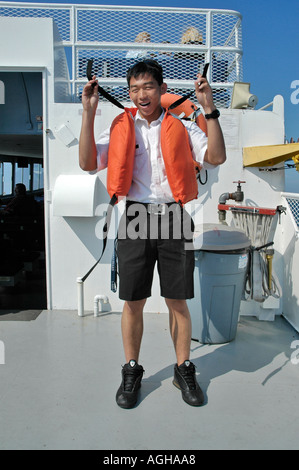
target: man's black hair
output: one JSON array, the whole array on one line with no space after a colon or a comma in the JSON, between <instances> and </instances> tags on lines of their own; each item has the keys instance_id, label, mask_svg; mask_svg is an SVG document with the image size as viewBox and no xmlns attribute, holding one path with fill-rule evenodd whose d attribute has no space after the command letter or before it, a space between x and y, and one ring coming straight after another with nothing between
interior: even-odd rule
<instances>
[{"instance_id":1,"label":"man's black hair","mask_svg":"<svg viewBox=\"0 0 299 470\"><path fill-rule=\"evenodd\" d=\"M149 60L140 61L138 62L129 69L127 73L127 80L129 88L130 86L130 81L132 77L136 78L140 75L143 75L147 73L149 74L158 82L159 86L162 85L163 81L163 70L161 66L158 62L154 60L148 59Z\"/></svg>"},{"instance_id":2,"label":"man's black hair","mask_svg":"<svg viewBox=\"0 0 299 470\"><path fill-rule=\"evenodd\" d=\"M22 183L17 183L15 187L15 193L17 193L19 195L26 195L27 189L26 191L26 186Z\"/></svg>"}]
</instances>

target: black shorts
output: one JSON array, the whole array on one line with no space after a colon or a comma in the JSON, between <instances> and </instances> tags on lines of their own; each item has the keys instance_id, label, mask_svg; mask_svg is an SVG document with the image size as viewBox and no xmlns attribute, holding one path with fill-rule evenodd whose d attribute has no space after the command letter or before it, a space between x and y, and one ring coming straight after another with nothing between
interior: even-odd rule
<instances>
[{"instance_id":1,"label":"black shorts","mask_svg":"<svg viewBox=\"0 0 299 470\"><path fill-rule=\"evenodd\" d=\"M194 252L192 243L194 226L191 216L176 203L160 205L151 205L136 203L127 203L126 210L121 219L118 232L117 250L119 269L119 295L120 299L129 301L145 299L151 296L151 291L154 269L156 261L160 280L161 296L171 299L184 299L193 298L194 294L193 282L194 260ZM163 210L159 213L161 207Z\"/></svg>"}]
</instances>

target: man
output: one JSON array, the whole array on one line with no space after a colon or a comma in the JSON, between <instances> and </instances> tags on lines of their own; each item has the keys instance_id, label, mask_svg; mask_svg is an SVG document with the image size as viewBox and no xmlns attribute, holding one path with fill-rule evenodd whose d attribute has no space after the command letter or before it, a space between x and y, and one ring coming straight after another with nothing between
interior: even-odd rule
<instances>
[{"instance_id":1,"label":"man","mask_svg":"<svg viewBox=\"0 0 299 470\"><path fill-rule=\"evenodd\" d=\"M138 362L143 330L143 308L150 293L154 266L157 261L160 280L161 294L165 299L170 315L170 328L175 350L177 362L174 369L174 385L181 390L183 399L191 406L201 406L205 400L195 377L195 367L189 360L191 340L191 321L186 299L193 297L193 282L194 256L192 251L185 249L186 238L182 230L180 239L173 235L177 226L183 226L186 214L179 199L174 197L174 181L170 186L171 165L167 145L163 157L161 147L165 148L166 140L172 142L169 136L172 126L182 133L182 139L176 149L169 151L176 152L172 170L178 171L177 164L184 171L184 156L181 151L181 146L187 149L193 159L205 166L222 164L226 159L223 135L217 118L219 115L213 102L212 91L206 79L199 74L195 83L195 89L197 100L204 110L207 121L208 139L195 123L178 121L178 119L169 116L161 106L161 96L167 92L167 85L163 81L163 72L161 66L154 60L146 60L136 64L128 71L127 76L130 97L137 109L134 121L132 140L135 145L134 164L131 185L128 194L124 222L126 229L134 218L130 209L132 205L140 204L146 214L144 223L139 224L139 237L132 236L120 237L118 243L119 275L120 280L119 293L121 299L125 300L122 316L122 334L126 363L122 370L122 382L116 394L117 404L124 408L131 408L136 405L144 369ZM97 82L94 77L84 88L82 96L83 111L79 150L79 162L82 169L88 171L100 170L109 166L109 155L110 130L104 131L96 145L94 138L94 121L98 100ZM159 236L151 237L148 227L159 219L160 230L165 222L164 214L167 214L167 223L171 224L169 240ZM165 131L165 118L171 119L169 130ZM183 181L183 193L188 191L188 181ZM169 217L169 207L176 207Z\"/></svg>"},{"instance_id":2,"label":"man","mask_svg":"<svg viewBox=\"0 0 299 470\"><path fill-rule=\"evenodd\" d=\"M7 205L3 212L5 215L24 216L33 216L37 215L38 211L38 207L36 202L33 197L27 195L26 189L25 185L21 183L17 183L15 187L15 196Z\"/></svg>"}]
</instances>

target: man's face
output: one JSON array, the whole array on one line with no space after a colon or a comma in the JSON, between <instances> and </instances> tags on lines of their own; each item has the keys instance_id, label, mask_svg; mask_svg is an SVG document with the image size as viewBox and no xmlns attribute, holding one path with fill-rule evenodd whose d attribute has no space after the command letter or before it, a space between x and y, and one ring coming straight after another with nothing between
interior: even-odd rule
<instances>
[{"instance_id":1,"label":"man's face","mask_svg":"<svg viewBox=\"0 0 299 470\"><path fill-rule=\"evenodd\" d=\"M146 73L140 75L136 78L132 77L130 80L129 95L134 104L138 109L142 117L148 121L149 123L153 121L158 119L161 114L161 95L165 93L167 89L167 85L163 82L161 86L150 74Z\"/></svg>"}]
</instances>

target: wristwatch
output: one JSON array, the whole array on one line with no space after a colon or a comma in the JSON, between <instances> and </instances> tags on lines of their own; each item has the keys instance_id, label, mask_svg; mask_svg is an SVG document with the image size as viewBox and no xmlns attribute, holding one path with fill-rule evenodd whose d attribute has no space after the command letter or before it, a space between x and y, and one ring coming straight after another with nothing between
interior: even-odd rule
<instances>
[{"instance_id":1,"label":"wristwatch","mask_svg":"<svg viewBox=\"0 0 299 470\"><path fill-rule=\"evenodd\" d=\"M220 115L220 113L218 109L216 109L211 112L213 113L207 114L205 115L205 119L218 119Z\"/></svg>"}]
</instances>

